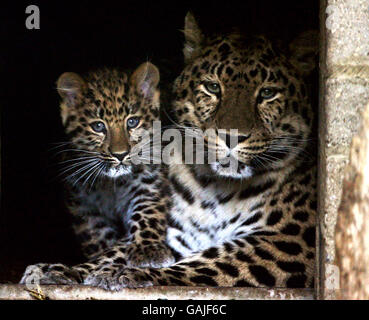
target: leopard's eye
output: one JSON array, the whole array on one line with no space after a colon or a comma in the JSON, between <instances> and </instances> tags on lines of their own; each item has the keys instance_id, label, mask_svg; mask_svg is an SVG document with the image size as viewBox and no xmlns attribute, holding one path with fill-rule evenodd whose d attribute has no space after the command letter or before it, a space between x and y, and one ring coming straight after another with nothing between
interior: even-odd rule
<instances>
[{"instance_id":1,"label":"leopard's eye","mask_svg":"<svg viewBox=\"0 0 369 320\"><path fill-rule=\"evenodd\" d=\"M261 89L259 93L261 98L265 99L269 99L273 98L276 94L277 93L276 89L272 88L264 88L262 89Z\"/></svg>"},{"instance_id":2,"label":"leopard's eye","mask_svg":"<svg viewBox=\"0 0 369 320\"><path fill-rule=\"evenodd\" d=\"M127 128L130 129L136 128L140 122L140 118L136 117L132 117L128 119L127 120Z\"/></svg>"},{"instance_id":3,"label":"leopard's eye","mask_svg":"<svg viewBox=\"0 0 369 320\"><path fill-rule=\"evenodd\" d=\"M98 133L105 132L106 132L106 128L105 124L101 121L97 121L90 124L90 125L93 130Z\"/></svg>"},{"instance_id":4,"label":"leopard's eye","mask_svg":"<svg viewBox=\"0 0 369 320\"><path fill-rule=\"evenodd\" d=\"M220 92L220 85L218 83L214 82L208 82L206 83L205 84L205 88L211 93L216 94Z\"/></svg>"}]
</instances>

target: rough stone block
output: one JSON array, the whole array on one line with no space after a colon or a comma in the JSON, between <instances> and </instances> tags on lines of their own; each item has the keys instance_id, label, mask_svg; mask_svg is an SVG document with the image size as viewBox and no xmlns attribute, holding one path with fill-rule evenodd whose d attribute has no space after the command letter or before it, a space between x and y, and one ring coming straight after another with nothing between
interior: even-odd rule
<instances>
[{"instance_id":1,"label":"rough stone block","mask_svg":"<svg viewBox=\"0 0 369 320\"><path fill-rule=\"evenodd\" d=\"M326 103L325 107L327 132L326 133L326 147L328 150L328 157L332 155L343 155L348 157L349 151L349 147L351 143L352 135L357 132L360 122L360 117L361 113L369 99L369 88L368 84L361 80L351 79L342 80L330 77L326 83Z\"/></svg>"},{"instance_id":2,"label":"rough stone block","mask_svg":"<svg viewBox=\"0 0 369 320\"><path fill-rule=\"evenodd\" d=\"M336 297L343 299L369 299L369 103L364 113L362 127L359 133L353 139L350 156L350 163L345 172L342 201L338 213L336 233L335 241L336 239L337 264L340 270L340 289Z\"/></svg>"},{"instance_id":3,"label":"rough stone block","mask_svg":"<svg viewBox=\"0 0 369 320\"><path fill-rule=\"evenodd\" d=\"M327 17L325 21L325 26L327 30L329 38L327 45L327 63L331 66L340 64L345 65L349 64L361 65L363 58L368 59L369 45L369 0L328 0L325 10Z\"/></svg>"},{"instance_id":4,"label":"rough stone block","mask_svg":"<svg viewBox=\"0 0 369 320\"><path fill-rule=\"evenodd\" d=\"M342 184L345 167L348 163L350 147L353 135L357 133L361 120L361 112L369 100L369 0L327 0L322 2L320 15L322 25L320 63L321 74L320 79L319 146L319 225L320 237L318 237L318 298L325 299L336 298L337 291L339 285L337 281L338 268L335 262L335 229L338 209L342 194Z\"/></svg>"}]
</instances>

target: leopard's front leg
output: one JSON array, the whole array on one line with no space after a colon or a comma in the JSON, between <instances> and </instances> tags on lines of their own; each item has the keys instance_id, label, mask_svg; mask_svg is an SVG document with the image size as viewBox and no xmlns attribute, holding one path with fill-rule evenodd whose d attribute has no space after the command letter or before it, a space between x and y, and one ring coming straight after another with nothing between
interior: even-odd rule
<instances>
[{"instance_id":1,"label":"leopard's front leg","mask_svg":"<svg viewBox=\"0 0 369 320\"><path fill-rule=\"evenodd\" d=\"M143 178L140 180L146 182L143 186L141 185L133 195L131 203L132 213L128 221L128 233L129 243L124 250L125 254L124 258L129 266L136 267L153 267L157 268L172 265L175 261L172 251L166 244L167 216L166 216L170 206L170 195L162 192L165 187L165 178L157 179L161 181L160 187L155 185L155 181L150 178ZM115 246L121 252L120 245Z\"/></svg>"},{"instance_id":2,"label":"leopard's front leg","mask_svg":"<svg viewBox=\"0 0 369 320\"><path fill-rule=\"evenodd\" d=\"M115 226L104 216L101 213L92 211L88 212L84 212L77 201L75 204L74 199L68 199L67 204L69 211L72 216L72 224L74 232L80 244L81 251L84 257L88 259L100 254L106 249L111 247L123 236L122 232Z\"/></svg>"},{"instance_id":3,"label":"leopard's front leg","mask_svg":"<svg viewBox=\"0 0 369 320\"><path fill-rule=\"evenodd\" d=\"M238 287L242 286L253 287L307 287L313 284L314 260L308 252L304 252L302 244L295 238L292 246L288 247L289 241L288 237L279 235L264 237L248 237L234 241L230 241L218 247L213 247L183 260L171 266L162 268L127 268L122 266L114 271L106 273L99 271L91 273L83 283L101 287L108 290L119 290L126 287L142 287L162 285L167 286L214 286Z\"/></svg>"}]
</instances>

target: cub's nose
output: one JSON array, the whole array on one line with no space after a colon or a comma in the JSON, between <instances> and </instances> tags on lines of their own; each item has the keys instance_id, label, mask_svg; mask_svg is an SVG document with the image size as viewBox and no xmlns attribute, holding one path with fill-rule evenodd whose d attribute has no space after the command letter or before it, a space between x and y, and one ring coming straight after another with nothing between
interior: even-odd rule
<instances>
[{"instance_id":1,"label":"cub's nose","mask_svg":"<svg viewBox=\"0 0 369 320\"><path fill-rule=\"evenodd\" d=\"M112 155L113 156L119 160L120 161L121 161L127 156L129 152L127 151L128 152L118 153L111 153Z\"/></svg>"}]
</instances>

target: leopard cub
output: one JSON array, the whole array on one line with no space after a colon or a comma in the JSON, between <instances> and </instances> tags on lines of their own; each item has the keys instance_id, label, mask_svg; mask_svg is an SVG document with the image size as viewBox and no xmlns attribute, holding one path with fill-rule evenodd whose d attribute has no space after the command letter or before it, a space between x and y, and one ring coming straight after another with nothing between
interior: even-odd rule
<instances>
[{"instance_id":1,"label":"leopard cub","mask_svg":"<svg viewBox=\"0 0 369 320\"><path fill-rule=\"evenodd\" d=\"M67 206L73 217L75 233L80 240L83 253L89 261L117 243L123 244L126 251L124 263L130 266L161 266L173 264L174 260L170 250L164 244L166 225L165 214L170 205L164 167L152 164L153 157L147 158L148 151L154 154L152 137L153 121L159 120L160 94L158 87L160 75L157 67L148 62L142 64L131 74L115 70L106 69L93 72L84 77L70 72L62 74L57 81L57 90L62 99L60 106L62 122L69 140L63 153L63 164L68 165L64 171L67 191ZM27 283L37 276L40 283L69 283L67 267L60 264L36 264L28 267L21 281ZM71 272L73 278L78 282L80 274ZM140 221L135 218L140 214ZM141 159L138 156L141 149Z\"/></svg>"}]
</instances>

